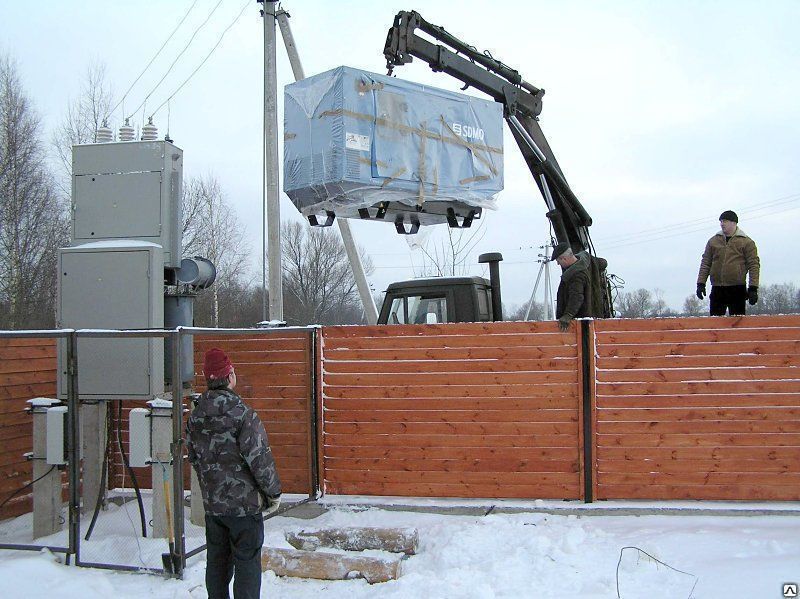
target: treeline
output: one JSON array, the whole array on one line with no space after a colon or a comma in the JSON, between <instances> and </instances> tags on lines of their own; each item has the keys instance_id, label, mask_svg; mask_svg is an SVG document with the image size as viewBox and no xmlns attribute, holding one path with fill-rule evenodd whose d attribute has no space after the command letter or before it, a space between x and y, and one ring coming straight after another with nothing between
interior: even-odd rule
<instances>
[{"instance_id":1,"label":"treeline","mask_svg":"<svg viewBox=\"0 0 800 599\"><path fill-rule=\"evenodd\" d=\"M17 64L10 55L0 53L0 329L44 329L56 326L57 249L69 245L71 222L71 145L96 142L96 131L112 110L114 96L102 65L92 65L86 72L79 97L66 103L63 118L53 131L45 131L32 99L26 94ZM195 325L215 327L249 327L264 319L260 252L253 252L245 240L244 229L233 206L228 202L222 183L211 174L197 175L187 170L184 174L182 205L183 256L202 256L214 262L218 270L216 284L200 293L195 303ZM318 324L350 324L363 322L362 309L343 244L333 229L312 229L303 224L287 223L282 226L284 319L289 325ZM362 257L368 275L374 270L368 258Z\"/></svg>"}]
</instances>

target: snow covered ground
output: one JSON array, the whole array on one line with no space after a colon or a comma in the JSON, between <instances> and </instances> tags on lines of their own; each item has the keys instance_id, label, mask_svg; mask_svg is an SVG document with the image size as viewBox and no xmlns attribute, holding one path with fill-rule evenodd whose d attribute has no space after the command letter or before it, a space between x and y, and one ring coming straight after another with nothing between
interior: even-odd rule
<instances>
[{"instance_id":1,"label":"snow covered ground","mask_svg":"<svg viewBox=\"0 0 800 599\"><path fill-rule=\"evenodd\" d=\"M473 506L473 515L464 515L388 510L368 505L375 498L325 498L328 512L310 521L283 516L266 522L266 545L289 548L284 531L337 526L362 526L415 527L420 533L420 553L404 560L400 579L371 586L361 579L335 582L280 578L269 572L263 574L262 597L285 599L338 598L452 599L617 597L617 579L622 598L783 598L782 583L800 582L800 504L671 503L667 504L602 502L588 505L565 502L498 502L497 507L532 510L518 513L486 513L477 507L491 504L465 501L401 500L422 507ZM9 598L207 598L204 586L204 553L189 560L184 580L166 580L155 575L69 567L61 563L63 555L0 550L0 597ZM117 556L123 549L119 535L138 526L137 514L123 507L104 512L92 537L93 555ZM0 524L0 543L30 542L29 515ZM163 540L139 539L134 551L143 562L157 564L166 545ZM744 514L760 508L785 510L784 515L721 515L717 512L698 513L697 509L740 510ZM687 508L684 515L632 515L666 508ZM189 530L191 542L197 541L197 530ZM63 534L52 539L63 541Z\"/></svg>"}]
</instances>

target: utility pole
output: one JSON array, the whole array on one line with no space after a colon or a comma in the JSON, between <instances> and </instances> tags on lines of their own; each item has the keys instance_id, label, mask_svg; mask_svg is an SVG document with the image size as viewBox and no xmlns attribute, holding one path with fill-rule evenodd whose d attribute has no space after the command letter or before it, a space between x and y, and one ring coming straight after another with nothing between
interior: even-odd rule
<instances>
[{"instance_id":1,"label":"utility pole","mask_svg":"<svg viewBox=\"0 0 800 599\"><path fill-rule=\"evenodd\" d=\"M537 261L540 265L536 280L530 299L525 317L526 322L529 319L532 308L534 304L537 291L543 274L544 274L544 298L545 320L554 320L555 318L553 309L552 290L550 278L550 250L553 246L550 242L538 247L545 253L539 253Z\"/></svg>"},{"instance_id":2,"label":"utility pole","mask_svg":"<svg viewBox=\"0 0 800 599\"><path fill-rule=\"evenodd\" d=\"M262 319L267 321L267 269L269 281L269 319L274 320L283 320L282 282L279 180L277 105L276 25L276 0L260 0L263 4L262 16L264 23L264 155L263 196L264 210L262 232L263 245L262 250L262 266L263 296Z\"/></svg>"},{"instance_id":3,"label":"utility pole","mask_svg":"<svg viewBox=\"0 0 800 599\"><path fill-rule=\"evenodd\" d=\"M364 309L365 318L368 324L372 325L377 324L378 315L376 306L367 281L363 265L347 219L338 218L336 219ZM304 72L294 40L288 20L289 14L280 8L276 13L276 18L278 22L294 76L297 82L305 78Z\"/></svg>"}]
</instances>

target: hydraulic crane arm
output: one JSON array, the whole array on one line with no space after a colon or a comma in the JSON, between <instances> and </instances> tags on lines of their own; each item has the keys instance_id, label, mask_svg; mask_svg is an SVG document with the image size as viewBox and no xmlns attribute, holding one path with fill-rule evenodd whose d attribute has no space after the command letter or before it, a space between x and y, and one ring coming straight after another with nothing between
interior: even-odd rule
<instances>
[{"instance_id":1,"label":"hydraulic crane arm","mask_svg":"<svg viewBox=\"0 0 800 599\"><path fill-rule=\"evenodd\" d=\"M538 123L544 91L525 81L518 72L491 56L488 52L482 53L448 33L445 29L427 22L416 11L401 11L396 16L387 36L384 52L390 74L394 67L409 63L415 57L428 63L432 70L444 72L462 81L466 87L473 87L487 94L504 106L504 114L514 137L548 207L547 217L552 223L558 242L569 242L576 251L591 250L588 229L593 221L570 188ZM416 34L417 29L445 45L438 45Z\"/></svg>"}]
</instances>

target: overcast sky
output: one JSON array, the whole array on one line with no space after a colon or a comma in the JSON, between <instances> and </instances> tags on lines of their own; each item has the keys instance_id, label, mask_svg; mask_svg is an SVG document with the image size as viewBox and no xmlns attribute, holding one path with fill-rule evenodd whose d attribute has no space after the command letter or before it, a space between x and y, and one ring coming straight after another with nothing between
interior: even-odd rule
<instances>
[{"instance_id":1,"label":"overcast sky","mask_svg":"<svg viewBox=\"0 0 800 599\"><path fill-rule=\"evenodd\" d=\"M741 226L757 243L762 262L762 284L799 281L794 237L800 215L800 35L800 1L530 1L461 2L430 0L423 2L286 0L290 21L307 76L345 65L385 74L382 52L386 32L398 10L416 9L427 19L517 69L527 81L546 90L540 122L568 181L595 221L591 230L598 254L609 260L609 270L626 280L626 292L642 287L662 290L667 303L677 310L694 290L700 255L707 239L718 230L718 215L727 208L738 212ZM252 249L254 278L260 281L263 27L255 0L224 0L199 31L219 0L199 0L162 53L125 99L126 114L135 109L151 91L147 113L167 99L206 56L243 8L243 12L206 63L169 104L169 133L184 151L186 176L216 175L245 228ZM89 0L42 3L0 0L0 48L17 59L24 86L49 131L62 119L67 103L78 95L85 71L92 62L104 62L117 96L121 97L193 4L194 0ZM505 140L505 189L498 197L499 210L485 215L485 235L474 253L472 274L483 274L477 263L477 253L500 250L506 259L501 268L506 305L523 303L530 296L538 269L536 257L549 234L545 205L508 131ZM369 282L379 291L393 281L413 277L422 259L389 224L353 221L353 233L377 266ZM458 91L458 81L417 61L394 71L401 78ZM294 80L279 41L278 87ZM283 194L281 219L300 219L299 213ZM195 37L162 84L152 91L194 33ZM167 127L167 107L155 114L162 137ZM122 109L114 112L112 127L121 125ZM134 119L139 127L144 110Z\"/></svg>"}]
</instances>

